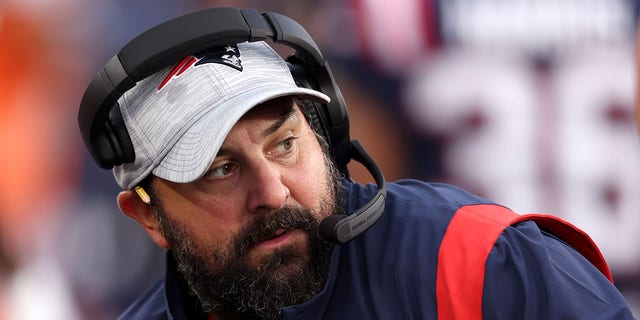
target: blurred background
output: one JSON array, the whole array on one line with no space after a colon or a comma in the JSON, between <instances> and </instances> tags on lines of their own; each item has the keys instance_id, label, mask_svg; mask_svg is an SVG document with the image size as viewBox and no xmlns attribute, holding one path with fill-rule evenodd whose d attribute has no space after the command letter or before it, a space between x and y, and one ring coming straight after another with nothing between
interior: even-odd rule
<instances>
[{"instance_id":1,"label":"blurred background","mask_svg":"<svg viewBox=\"0 0 640 320\"><path fill-rule=\"evenodd\" d=\"M634 51L639 0L326 0L308 1L102 0L0 0L0 257L0 319L113 319L163 272L163 253L147 238L142 229L119 212L115 199L119 190L110 172L97 168L85 150L77 128L76 115L84 89L102 65L139 32L175 16L211 6L249 7L282 13L300 21L314 37L329 60L349 107L353 137L360 140L383 170L388 181L410 177L434 181L451 182L524 213L539 212L559 215L587 231L600 247L611 266L616 282L639 317L640 311L640 146L633 115L636 81ZM358 166L351 169L355 179L365 182L373 180Z\"/></svg>"}]
</instances>

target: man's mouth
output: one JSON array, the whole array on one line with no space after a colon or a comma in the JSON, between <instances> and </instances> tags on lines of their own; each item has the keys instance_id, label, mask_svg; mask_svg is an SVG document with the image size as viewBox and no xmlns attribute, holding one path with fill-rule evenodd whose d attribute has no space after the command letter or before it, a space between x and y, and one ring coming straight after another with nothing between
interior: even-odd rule
<instances>
[{"instance_id":1,"label":"man's mouth","mask_svg":"<svg viewBox=\"0 0 640 320\"><path fill-rule=\"evenodd\" d=\"M272 236L261 240L256 244L256 247L265 250L272 250L286 245L292 242L294 237L302 235L304 233L298 229L293 229L287 230L283 229L279 229L274 232Z\"/></svg>"}]
</instances>

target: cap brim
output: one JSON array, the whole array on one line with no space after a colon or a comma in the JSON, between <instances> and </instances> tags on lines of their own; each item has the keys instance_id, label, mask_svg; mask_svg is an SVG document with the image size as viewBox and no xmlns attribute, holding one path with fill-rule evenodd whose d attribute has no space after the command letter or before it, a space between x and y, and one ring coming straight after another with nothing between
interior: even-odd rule
<instances>
[{"instance_id":1,"label":"cap brim","mask_svg":"<svg viewBox=\"0 0 640 320\"><path fill-rule=\"evenodd\" d=\"M152 171L155 176L177 183L185 183L193 181L202 176L211 165L221 146L234 125L244 114L257 105L272 99L285 96L295 96L328 104L330 98L321 92L304 88L289 86L270 86L248 91L228 101L223 105L213 108L193 124L177 141L168 153Z\"/></svg>"}]
</instances>

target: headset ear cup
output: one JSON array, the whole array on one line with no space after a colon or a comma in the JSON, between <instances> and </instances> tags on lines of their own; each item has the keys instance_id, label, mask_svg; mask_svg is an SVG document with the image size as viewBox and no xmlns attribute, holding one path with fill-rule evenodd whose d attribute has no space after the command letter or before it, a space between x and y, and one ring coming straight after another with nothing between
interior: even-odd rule
<instances>
[{"instance_id":1,"label":"headset ear cup","mask_svg":"<svg viewBox=\"0 0 640 320\"><path fill-rule=\"evenodd\" d=\"M322 115L322 107L319 103L308 100L304 100L300 99L299 102L304 110L312 128L318 133L323 136L331 148L331 143L327 128L328 128ZM287 64L297 86L320 91L318 86L314 81L307 73L304 66L290 61L291 58L287 60Z\"/></svg>"},{"instance_id":2,"label":"headset ear cup","mask_svg":"<svg viewBox=\"0 0 640 320\"><path fill-rule=\"evenodd\" d=\"M110 112L105 124L107 135L107 139L109 142L112 153L112 165L114 166L135 161L135 154L133 144L127 130L118 104L116 103Z\"/></svg>"},{"instance_id":3,"label":"headset ear cup","mask_svg":"<svg viewBox=\"0 0 640 320\"><path fill-rule=\"evenodd\" d=\"M327 105L306 100L303 104L305 109L308 111L311 124L316 132L323 136L328 144L330 153L339 171L346 177L350 177L347 166L350 160L350 151L351 141L349 135L349 123L345 104L339 90L333 80L328 65L323 66L320 70L316 70L307 64L304 59L297 55L292 55L286 59L290 71L295 81L298 86L314 90L325 93L331 98L331 102Z\"/></svg>"},{"instance_id":4,"label":"headset ear cup","mask_svg":"<svg viewBox=\"0 0 640 320\"><path fill-rule=\"evenodd\" d=\"M328 134L326 131L319 113L321 106L317 103L309 100L297 99L297 103L302 107L306 117L311 126L314 131L322 136L329 144L330 143Z\"/></svg>"}]
</instances>

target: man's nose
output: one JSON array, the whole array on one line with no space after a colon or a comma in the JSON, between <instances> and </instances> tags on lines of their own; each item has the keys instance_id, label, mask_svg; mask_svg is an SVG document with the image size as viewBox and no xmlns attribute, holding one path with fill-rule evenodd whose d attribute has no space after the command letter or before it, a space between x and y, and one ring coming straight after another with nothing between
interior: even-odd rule
<instances>
[{"instance_id":1,"label":"man's nose","mask_svg":"<svg viewBox=\"0 0 640 320\"><path fill-rule=\"evenodd\" d=\"M271 164L265 161L254 168L252 177L248 180L249 186L249 191L247 203L250 212L270 211L282 208L290 194L289 188L285 185L281 170L277 165Z\"/></svg>"}]
</instances>

